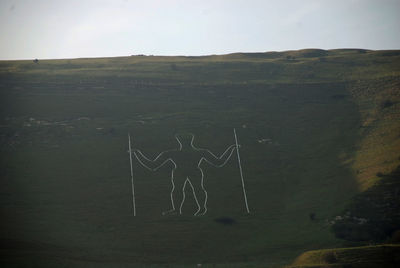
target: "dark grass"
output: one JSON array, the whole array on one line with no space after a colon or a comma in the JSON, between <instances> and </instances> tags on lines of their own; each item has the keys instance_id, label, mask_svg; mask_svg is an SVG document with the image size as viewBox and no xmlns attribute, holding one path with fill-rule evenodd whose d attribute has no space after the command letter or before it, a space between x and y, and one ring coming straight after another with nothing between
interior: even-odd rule
<instances>
[{"instance_id":1,"label":"dark grass","mask_svg":"<svg viewBox=\"0 0 400 268\"><path fill-rule=\"evenodd\" d=\"M295 54L297 62L288 62L284 57L248 55L217 56L201 58L136 57L108 59L40 61L36 64L32 62L1 62L1 185L0 189L2 221L0 236L5 245L1 253L7 263L18 265L33 262L32 266L85 266L124 267L130 265L172 267L202 263L230 267L252 265L280 266L287 263L299 253L307 249L336 246L340 244L323 221L341 211L356 191L356 183L350 166L340 159L340 155L353 156L359 137L360 116L356 105L348 95L347 82L376 70L380 76L392 69L398 55L386 58L379 68L364 64L372 60L365 53L335 52L323 53L328 63L317 61L320 51L315 55L309 52L303 57ZM161 212L169 208L170 180L167 166L154 173L134 164L137 196L137 218L132 217L129 162L127 151L127 134L132 133L135 147L154 157L159 152L175 146L174 134L181 132L196 133L195 144L219 153L234 142L232 129L237 128L251 215L246 214L236 159L232 158L224 168L205 167L209 212L204 217L192 217L196 205L188 190L182 216L161 216ZM235 223L228 226L214 220L223 217L234 219ZM318 221L309 221L310 212L318 216ZM270 142L258 142L264 138Z\"/></svg>"}]
</instances>

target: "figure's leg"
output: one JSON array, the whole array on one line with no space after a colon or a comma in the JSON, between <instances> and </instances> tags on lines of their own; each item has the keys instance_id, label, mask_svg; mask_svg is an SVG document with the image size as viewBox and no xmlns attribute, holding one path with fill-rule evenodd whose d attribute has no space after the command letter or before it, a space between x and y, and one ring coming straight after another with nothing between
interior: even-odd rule
<instances>
[{"instance_id":1,"label":"figure's leg","mask_svg":"<svg viewBox=\"0 0 400 268\"><path fill-rule=\"evenodd\" d=\"M176 199L179 205L179 214L182 214L182 209L185 199L185 190L187 183L189 180L186 178L183 183L181 188L177 190Z\"/></svg>"},{"instance_id":2,"label":"figure's leg","mask_svg":"<svg viewBox=\"0 0 400 268\"><path fill-rule=\"evenodd\" d=\"M181 204L183 203L184 195L183 190L186 178L184 178L177 173L173 171L171 176L172 188L170 194L172 209L169 210L162 213L162 215L173 214L180 213Z\"/></svg>"},{"instance_id":3,"label":"figure's leg","mask_svg":"<svg viewBox=\"0 0 400 268\"><path fill-rule=\"evenodd\" d=\"M207 211L207 202L208 196L207 192L204 187L203 175L202 171L198 176L194 176L190 177L190 181L189 181L193 191L194 197L198 206L198 209L194 215L196 216L200 215L204 215Z\"/></svg>"},{"instance_id":4,"label":"figure's leg","mask_svg":"<svg viewBox=\"0 0 400 268\"><path fill-rule=\"evenodd\" d=\"M176 209L175 208L174 195L175 189L174 174L174 170L172 170L171 177L171 182L172 186L170 194L171 206L173 207L170 210L162 212L162 215L173 214L174 214Z\"/></svg>"}]
</instances>

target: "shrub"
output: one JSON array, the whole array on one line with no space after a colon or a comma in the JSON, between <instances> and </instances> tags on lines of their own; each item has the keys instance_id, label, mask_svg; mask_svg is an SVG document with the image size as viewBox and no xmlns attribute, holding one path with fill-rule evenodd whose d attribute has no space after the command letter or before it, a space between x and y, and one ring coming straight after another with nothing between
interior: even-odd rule
<instances>
[{"instance_id":1,"label":"shrub","mask_svg":"<svg viewBox=\"0 0 400 268\"><path fill-rule=\"evenodd\" d=\"M215 222L220 223L224 225L232 225L236 223L236 220L232 218L226 217L222 217L214 219Z\"/></svg>"},{"instance_id":2,"label":"shrub","mask_svg":"<svg viewBox=\"0 0 400 268\"><path fill-rule=\"evenodd\" d=\"M382 102L380 106L381 106L382 109L390 107L395 104L395 103L390 100L386 100Z\"/></svg>"}]
</instances>

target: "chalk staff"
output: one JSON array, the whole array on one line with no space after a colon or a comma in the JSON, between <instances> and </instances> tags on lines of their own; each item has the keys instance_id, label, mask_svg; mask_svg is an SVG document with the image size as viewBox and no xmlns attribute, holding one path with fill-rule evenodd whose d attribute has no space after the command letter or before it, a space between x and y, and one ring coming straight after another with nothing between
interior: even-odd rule
<instances>
[{"instance_id":1,"label":"chalk staff","mask_svg":"<svg viewBox=\"0 0 400 268\"><path fill-rule=\"evenodd\" d=\"M237 155L239 168L241 180L243 192L245 204L247 212L248 213L250 213L247 200L247 196L245 188L244 180L243 175L241 164L241 161L239 152L239 148L237 136L235 128L233 129L234 133L234 134L236 146Z\"/></svg>"},{"instance_id":2,"label":"chalk staff","mask_svg":"<svg viewBox=\"0 0 400 268\"><path fill-rule=\"evenodd\" d=\"M132 194L133 213L134 216L136 216L136 209L135 198L134 181L134 175L132 162L132 158L131 141L130 134L128 134L129 151L130 163L131 180Z\"/></svg>"}]
</instances>

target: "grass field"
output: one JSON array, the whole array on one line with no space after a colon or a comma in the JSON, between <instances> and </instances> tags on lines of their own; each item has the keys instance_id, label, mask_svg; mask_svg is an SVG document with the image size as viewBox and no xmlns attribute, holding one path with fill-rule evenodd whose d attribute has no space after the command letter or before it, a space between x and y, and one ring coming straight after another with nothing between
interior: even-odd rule
<instances>
[{"instance_id":1,"label":"grass field","mask_svg":"<svg viewBox=\"0 0 400 268\"><path fill-rule=\"evenodd\" d=\"M292 265L287 267L295 268L296 267L300 268L313 267L355 267L353 268L362 267L396 267L400 261L399 256L400 246L397 244L390 244L386 245L369 246L346 248L330 249L315 251L311 251L303 254L297 258Z\"/></svg>"},{"instance_id":2,"label":"grass field","mask_svg":"<svg viewBox=\"0 0 400 268\"><path fill-rule=\"evenodd\" d=\"M399 119L400 51L337 50L303 50L298 51L195 57L136 56L116 58L27 61L0 61L0 126L1 158L0 163L1 261L11 267L194 267L200 262L205 267L279 267L291 263L296 256L306 250L337 247L343 244L330 230L329 220L343 211L356 193L371 188L378 179L377 172L390 173L400 164ZM220 154L234 142L233 128L237 129L241 150L242 164L251 214L246 214L237 160L232 157L223 169L204 165L206 188L208 192L208 213L200 217L193 217L196 207L190 188L186 189L186 199L181 216L162 216L161 212L170 208L170 165L152 173L134 162L137 216L133 218L127 134L131 133L135 146L153 158L161 151L178 147L174 137L175 133L190 132L196 134L195 145ZM234 224L226 225L217 220L223 216L232 219Z\"/></svg>"}]
</instances>

